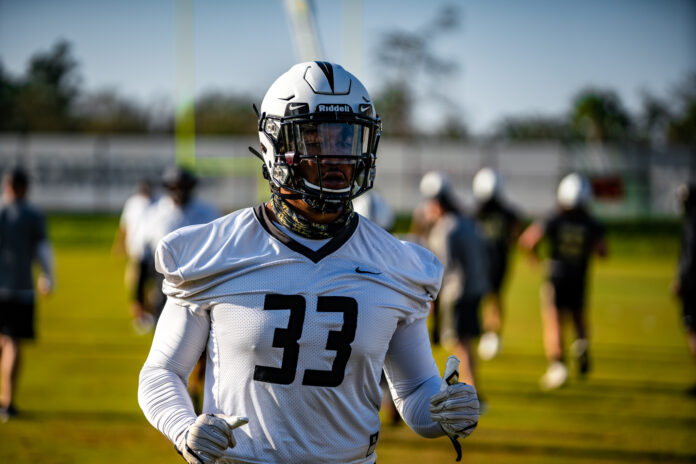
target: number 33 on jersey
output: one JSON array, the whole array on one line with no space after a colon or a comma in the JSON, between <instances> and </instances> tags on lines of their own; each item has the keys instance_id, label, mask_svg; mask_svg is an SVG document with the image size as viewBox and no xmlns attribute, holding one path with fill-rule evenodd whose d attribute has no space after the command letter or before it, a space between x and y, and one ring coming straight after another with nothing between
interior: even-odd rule
<instances>
[{"instance_id":1,"label":"number 33 on jersey","mask_svg":"<svg viewBox=\"0 0 696 464\"><path fill-rule=\"evenodd\" d=\"M317 250L308 249L279 230L262 207L243 209L206 225L181 229L166 237L157 249L157 267L165 276L164 290L170 301L186 310L209 317L210 329L207 345L206 410L248 416L248 426L238 429L236 453L263 457L265 449L279 450L285 442L294 449L307 446L306 456L320 456L324 453L345 453L344 462L354 462L357 455L364 455L380 426L378 414L381 398L379 380L392 337L397 329L427 316L431 299L438 293L443 267L430 252L414 244L401 242L374 224L357 215L344 231ZM305 438L314 436L326 437L320 444Z\"/></svg>"}]
</instances>

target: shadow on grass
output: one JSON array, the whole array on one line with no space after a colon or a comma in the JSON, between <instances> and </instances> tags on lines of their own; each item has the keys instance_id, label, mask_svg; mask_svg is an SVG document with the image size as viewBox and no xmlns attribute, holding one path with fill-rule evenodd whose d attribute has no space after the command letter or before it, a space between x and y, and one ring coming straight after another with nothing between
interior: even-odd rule
<instances>
[{"instance_id":1,"label":"shadow on grass","mask_svg":"<svg viewBox=\"0 0 696 464\"><path fill-rule=\"evenodd\" d=\"M122 423L141 423L145 421L144 415L140 412L118 411L94 411L42 410L22 409L17 417L12 421L41 422L99 422Z\"/></svg>"},{"instance_id":2,"label":"shadow on grass","mask_svg":"<svg viewBox=\"0 0 696 464\"><path fill-rule=\"evenodd\" d=\"M528 444L497 442L478 442L473 440L466 443L466 454L471 453L512 455L521 457L529 457L540 456L553 457L559 462L570 460L581 460L587 462L604 461L627 462L656 462L669 464L676 463L691 463L696 462L696 453L681 453L661 451L645 451L605 447L601 448L562 446L557 446L545 444ZM417 441L395 436L388 441L390 446L405 449L419 450L422 444Z\"/></svg>"}]
</instances>

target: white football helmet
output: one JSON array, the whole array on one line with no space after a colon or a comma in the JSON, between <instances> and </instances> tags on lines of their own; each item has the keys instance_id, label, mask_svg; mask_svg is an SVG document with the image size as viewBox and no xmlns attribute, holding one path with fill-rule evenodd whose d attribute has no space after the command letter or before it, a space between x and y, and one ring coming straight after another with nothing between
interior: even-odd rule
<instances>
[{"instance_id":1,"label":"white football helmet","mask_svg":"<svg viewBox=\"0 0 696 464\"><path fill-rule=\"evenodd\" d=\"M588 180L579 174L575 173L571 173L564 177L559 184L557 192L557 200L559 205L565 209L572 209L577 207L586 205L589 201L591 197L591 189Z\"/></svg>"},{"instance_id":2,"label":"white football helmet","mask_svg":"<svg viewBox=\"0 0 696 464\"><path fill-rule=\"evenodd\" d=\"M381 124L369 95L362 83L339 65L319 61L296 64L274 82L265 95L260 110L258 127L264 165L264 175L269 181L272 191L278 192L281 187L293 193L282 195L286 198L301 198L311 205L342 205L372 188L375 175L376 153L381 131ZM322 182L322 168L327 169L332 164L352 164L352 178L347 186L330 188ZM306 174L306 168L316 169L316 184L300 174L301 165Z\"/></svg>"},{"instance_id":3,"label":"white football helmet","mask_svg":"<svg viewBox=\"0 0 696 464\"><path fill-rule=\"evenodd\" d=\"M484 167L474 176L472 188L475 199L480 203L484 203L498 196L502 190L502 176L496 171L489 167Z\"/></svg>"},{"instance_id":4,"label":"white football helmet","mask_svg":"<svg viewBox=\"0 0 696 464\"><path fill-rule=\"evenodd\" d=\"M452 187L448 178L444 173L434 171L430 171L423 176L419 185L419 189L423 197L427 199L432 199L444 196L450 196Z\"/></svg>"},{"instance_id":5,"label":"white football helmet","mask_svg":"<svg viewBox=\"0 0 696 464\"><path fill-rule=\"evenodd\" d=\"M368 218L387 231L391 231L394 225L396 217L394 211L384 198L375 191L377 190L372 190L371 192L356 199L353 202L354 211Z\"/></svg>"}]
</instances>

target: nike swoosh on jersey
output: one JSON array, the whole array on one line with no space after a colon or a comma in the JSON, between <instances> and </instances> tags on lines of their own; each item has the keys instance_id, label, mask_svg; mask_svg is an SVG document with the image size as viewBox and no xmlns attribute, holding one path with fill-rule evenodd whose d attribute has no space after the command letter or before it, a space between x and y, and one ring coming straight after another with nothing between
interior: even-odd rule
<instances>
[{"instance_id":1,"label":"nike swoosh on jersey","mask_svg":"<svg viewBox=\"0 0 696 464\"><path fill-rule=\"evenodd\" d=\"M358 267L355 268L355 272L361 274L368 274L377 275L382 274L381 272L377 272L373 271L360 269L359 265Z\"/></svg>"}]
</instances>

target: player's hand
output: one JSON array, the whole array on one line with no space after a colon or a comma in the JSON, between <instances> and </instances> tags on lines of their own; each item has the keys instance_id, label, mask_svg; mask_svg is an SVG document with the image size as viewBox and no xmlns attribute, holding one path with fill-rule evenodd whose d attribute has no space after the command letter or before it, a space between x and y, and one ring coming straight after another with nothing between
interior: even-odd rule
<instances>
[{"instance_id":1,"label":"player's hand","mask_svg":"<svg viewBox=\"0 0 696 464\"><path fill-rule=\"evenodd\" d=\"M475 430L479 417L479 402L475 388L467 384L458 382L458 373L459 361L456 356L450 356L447 361L439 393L432 396L430 400L431 419L439 423L443 430L452 440L458 455L457 461L461 460L461 450L457 438L465 438Z\"/></svg>"},{"instance_id":2,"label":"player's hand","mask_svg":"<svg viewBox=\"0 0 696 464\"><path fill-rule=\"evenodd\" d=\"M40 294L45 296L51 294L53 290L54 285L52 279L42 272L37 279L37 289Z\"/></svg>"},{"instance_id":3,"label":"player's hand","mask_svg":"<svg viewBox=\"0 0 696 464\"><path fill-rule=\"evenodd\" d=\"M130 313L133 319L137 319L142 317L144 315L145 311L143 306L140 302L136 301L132 301L130 305Z\"/></svg>"},{"instance_id":4,"label":"player's hand","mask_svg":"<svg viewBox=\"0 0 696 464\"><path fill-rule=\"evenodd\" d=\"M677 278L672 281L670 288L672 295L678 298L681 296L682 290L681 279Z\"/></svg>"},{"instance_id":5,"label":"player's hand","mask_svg":"<svg viewBox=\"0 0 696 464\"><path fill-rule=\"evenodd\" d=\"M234 416L229 416L221 414L201 414L197 419L181 436L175 447L189 464L214 464L224 453L226 449L233 448L236 444L233 434L234 429L249 422L246 417Z\"/></svg>"}]
</instances>

